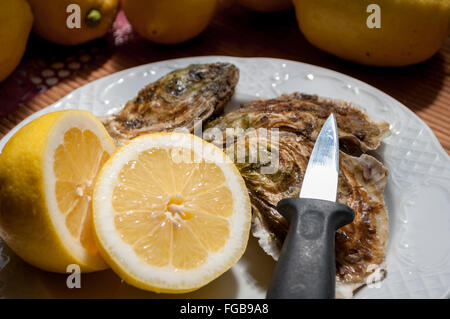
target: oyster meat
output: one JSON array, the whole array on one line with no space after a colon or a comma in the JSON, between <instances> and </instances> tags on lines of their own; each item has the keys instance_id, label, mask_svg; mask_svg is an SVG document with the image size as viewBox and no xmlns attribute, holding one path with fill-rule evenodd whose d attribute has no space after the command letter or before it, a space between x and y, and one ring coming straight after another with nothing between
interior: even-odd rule
<instances>
[{"instance_id":1,"label":"oyster meat","mask_svg":"<svg viewBox=\"0 0 450 319\"><path fill-rule=\"evenodd\" d=\"M123 144L130 139L140 135L154 132L171 131L177 128L185 128L192 132L196 121L204 121L214 114L220 113L232 97L239 78L239 69L230 63L212 63L214 64L191 65L186 68L172 71L155 82L149 84L139 92L137 96L126 104L117 114L100 118L117 145Z\"/></svg>"},{"instance_id":2,"label":"oyster meat","mask_svg":"<svg viewBox=\"0 0 450 319\"><path fill-rule=\"evenodd\" d=\"M205 138L217 143L208 133L218 128L225 133L220 140L229 155L235 154L240 142L246 149L245 161L235 161L247 185L252 202L253 216L252 232L266 252L277 259L288 228L287 222L276 210L277 203L283 198L298 197L306 167L316 139L323 123L332 111L336 116L341 144L339 179L337 201L351 207L355 213L354 221L338 230L336 236L336 272L338 297L351 297L355 289L368 282L382 279L384 275L383 263L388 232L388 218L383 196L388 172L381 162L364 152L377 148L382 138L389 130L388 123L375 123L362 112L349 104L298 93L282 96L276 99L255 101L210 122L207 126ZM262 168L272 165L268 156L263 156L264 150L278 156L277 171L263 174ZM258 158L253 163L248 157ZM258 157L251 152L259 151ZM274 128L278 129L278 133L270 130ZM227 132L225 128L235 128Z\"/></svg>"}]
</instances>

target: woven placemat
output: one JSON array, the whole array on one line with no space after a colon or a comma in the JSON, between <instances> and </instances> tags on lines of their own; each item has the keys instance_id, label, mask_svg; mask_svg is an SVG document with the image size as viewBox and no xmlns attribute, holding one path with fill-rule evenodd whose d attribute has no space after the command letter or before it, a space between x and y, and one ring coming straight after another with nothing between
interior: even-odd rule
<instances>
[{"instance_id":1,"label":"woven placemat","mask_svg":"<svg viewBox=\"0 0 450 319\"><path fill-rule=\"evenodd\" d=\"M307 42L298 29L294 13L290 11L272 14L270 27L267 23L267 16L253 13L237 7L220 10L208 29L200 37L183 44L169 47L152 44L133 33L123 14L119 14L115 27L107 37L75 48L60 48L33 36L25 57L20 67L10 79L0 87L0 137L4 135L22 120L33 113L55 102L75 89L89 82L115 72L138 65L173 58L204 55L259 56L282 58L323 66L355 77L380 89L395 98L408 107L429 125L447 152L450 153L450 40L449 37L439 52L426 62L413 66L401 68L375 68L362 66L341 60L316 49ZM11 89L14 85L13 81L18 81L24 92Z\"/></svg>"}]
</instances>

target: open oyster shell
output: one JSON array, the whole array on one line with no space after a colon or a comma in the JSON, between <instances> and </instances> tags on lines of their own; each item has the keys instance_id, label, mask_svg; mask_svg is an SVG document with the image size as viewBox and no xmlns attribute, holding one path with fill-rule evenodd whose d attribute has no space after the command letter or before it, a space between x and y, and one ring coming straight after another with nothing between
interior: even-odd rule
<instances>
[{"instance_id":1,"label":"open oyster shell","mask_svg":"<svg viewBox=\"0 0 450 319\"><path fill-rule=\"evenodd\" d=\"M363 152L377 148L382 138L389 130L387 123L374 123L361 111L348 104L297 93L290 95L284 95L277 99L254 101L213 121L208 124L205 138L216 143L223 143L228 155L237 154L239 148L245 148L245 160L233 158L246 182L252 202L253 212L252 232L265 252L277 259L288 228L287 222L276 210L277 203L283 198L298 197L309 158L322 124L331 112L336 115L342 147L340 153L340 166L337 201L351 207L355 213L354 221L338 230L336 236L336 272L338 297L351 297L354 290L362 285L383 279L385 273L383 264L388 233L388 218L383 195L389 171L378 160ZM271 172L268 168L274 164L268 153L278 156L277 169ZM215 139L217 134L207 135L215 129L225 132L222 139ZM234 128L233 132L225 129ZM270 173L263 173L264 169Z\"/></svg>"}]
</instances>

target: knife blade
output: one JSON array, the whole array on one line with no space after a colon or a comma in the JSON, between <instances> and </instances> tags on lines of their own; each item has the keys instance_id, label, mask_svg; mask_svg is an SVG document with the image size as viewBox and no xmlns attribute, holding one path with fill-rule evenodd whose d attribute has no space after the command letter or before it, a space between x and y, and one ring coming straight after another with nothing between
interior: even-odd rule
<instances>
[{"instance_id":1,"label":"knife blade","mask_svg":"<svg viewBox=\"0 0 450 319\"><path fill-rule=\"evenodd\" d=\"M317 139L310 157L304 177L299 197L302 198L312 198L332 201L336 201L339 167L339 144L336 120L333 113L327 119L322 128Z\"/></svg>"},{"instance_id":2,"label":"knife blade","mask_svg":"<svg viewBox=\"0 0 450 319\"><path fill-rule=\"evenodd\" d=\"M299 198L290 198L281 200L277 206L278 212L285 217L290 224L277 264L274 270L267 294L267 298L277 299L284 298L320 299L325 298L334 298L335 294L335 233L337 229L353 221L354 213L348 206L336 202L339 171L339 147L337 126L335 117L332 113L325 122L320 132L312 151L303 180Z\"/></svg>"}]
</instances>

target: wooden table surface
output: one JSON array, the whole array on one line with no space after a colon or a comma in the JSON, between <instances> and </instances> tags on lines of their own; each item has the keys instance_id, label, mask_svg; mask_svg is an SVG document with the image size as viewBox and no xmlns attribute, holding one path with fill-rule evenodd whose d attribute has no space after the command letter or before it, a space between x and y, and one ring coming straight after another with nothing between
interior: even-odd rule
<instances>
[{"instance_id":1,"label":"wooden table surface","mask_svg":"<svg viewBox=\"0 0 450 319\"><path fill-rule=\"evenodd\" d=\"M398 100L412 110L429 125L447 152L450 153L450 39L449 37L439 52L428 61L414 66L399 68L377 68L363 66L344 61L321 51L309 44L298 29L294 11L289 11L267 15L254 13L237 6L220 9L208 29L200 36L186 43L174 46L155 45L135 35L125 43L110 47L105 39L93 42L100 47L103 53L91 65L73 74L68 78L35 97L7 116L0 119L0 137L4 135L21 120L36 111L56 101L74 89L96 79L118 71L139 65L157 61L175 58L206 55L223 55L243 57L272 57L299 61L325 67L357 78L381 90ZM33 39L27 50L27 56L51 54L52 45L46 45L42 39Z\"/></svg>"}]
</instances>

